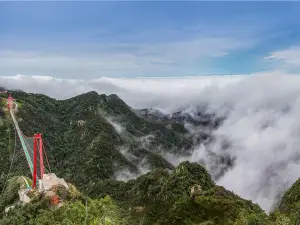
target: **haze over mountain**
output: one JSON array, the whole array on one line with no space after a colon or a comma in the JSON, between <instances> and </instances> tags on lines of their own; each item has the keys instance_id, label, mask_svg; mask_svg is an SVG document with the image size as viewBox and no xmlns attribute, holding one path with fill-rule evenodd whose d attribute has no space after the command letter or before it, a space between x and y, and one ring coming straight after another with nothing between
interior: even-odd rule
<instances>
[{"instance_id":1,"label":"haze over mountain","mask_svg":"<svg viewBox=\"0 0 300 225\"><path fill-rule=\"evenodd\" d=\"M299 112L300 78L294 75L273 74L275 75L260 75L244 77L205 77L174 79L120 79L104 78L92 83L86 81L47 79L47 83L37 77L18 76L11 79L2 78L5 86L12 84L12 80L22 79L22 83L14 82L13 88L21 88L27 91L40 91L35 87L43 87L43 92L52 92L52 97L56 92L57 97L67 89L74 93L80 90L87 90L94 87L100 94L102 89L109 93L114 91L126 101L140 108L155 108L162 111L157 115L157 111L151 111L147 110L149 115L155 115L147 121L157 122L162 115L164 122L180 123L186 127L178 130L187 132L181 137L188 138L187 145L191 156L186 155L181 157L175 156L167 148L164 158L175 166L182 161L187 160L194 162L204 163L217 183L233 191L243 197L252 200L268 211L273 207L281 193L294 183L299 176L298 132L300 124L298 117ZM196 121L206 120L205 114L201 115L202 112L214 116L208 119L223 118L219 126L204 126ZM115 120L113 114L108 113L112 123L119 132L127 131L122 124L129 119ZM221 163L210 155L215 154L226 160ZM26 86L26 80L29 84L34 80L41 85ZM178 117L182 113L190 116L193 120ZM173 115L173 119L167 115L172 113L177 113L177 118ZM144 137L153 133L147 132L143 132ZM171 145L177 145L174 141L170 141ZM204 142L205 138L209 137L209 141ZM149 168L141 171L147 172ZM144 100L144 104L139 104ZM193 143L191 147L188 143Z\"/></svg>"},{"instance_id":2,"label":"haze over mountain","mask_svg":"<svg viewBox=\"0 0 300 225\"><path fill-rule=\"evenodd\" d=\"M138 204L145 201L140 199L133 203L127 202L129 196L121 190L139 191L134 186L149 179L153 175L140 176L152 170L164 168L168 171L173 170L183 161L195 162L204 166L214 181L245 199L249 199L258 204L268 212L274 210L285 192L299 177L299 153L298 149L299 135L299 122L300 77L291 75L262 76L244 77L222 84L223 77L218 81L220 85L207 84L205 88L199 88L198 92L187 86L208 78L189 78L191 82L185 84L186 93L179 89L179 79L172 84L164 82L172 79L159 79L154 82L161 85L161 88L157 85L154 93L148 93L148 99L156 100L157 107L133 108L115 94L106 95L92 91L64 100L56 100L40 94L30 94L14 90L12 93L21 106L17 115L22 130L26 134L42 132L53 171L75 185L83 192L94 197L103 197L105 192L122 205ZM168 98L168 93L160 104L158 97L163 91L163 85L169 85L168 91L179 98ZM3 155L2 171L8 170L9 161L5 160L10 155ZM127 187L113 180L127 180L137 178L137 180L128 182ZM280 203L280 210L286 210L286 205L291 203L290 199ZM298 193L298 184L287 193ZM137 95L139 87L131 90L138 98L144 95ZM50 86L56 84L54 79L46 83ZM74 81L74 89L81 87ZM9 124L4 123L3 133ZM147 214L149 221L155 220ZM68 80L60 82L68 85ZM4 143L9 140L4 137ZM290 198L286 194L284 199ZM152 207L156 204L166 204L156 202ZM164 195L169 195L163 191Z\"/></svg>"}]
</instances>

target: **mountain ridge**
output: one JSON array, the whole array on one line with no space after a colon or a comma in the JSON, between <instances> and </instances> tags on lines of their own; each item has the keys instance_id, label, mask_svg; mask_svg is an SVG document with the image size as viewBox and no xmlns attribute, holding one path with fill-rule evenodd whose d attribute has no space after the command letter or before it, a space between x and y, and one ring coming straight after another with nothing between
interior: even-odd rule
<instances>
[{"instance_id":1,"label":"mountain ridge","mask_svg":"<svg viewBox=\"0 0 300 225\"><path fill-rule=\"evenodd\" d=\"M215 114L210 115L200 111L196 117L179 112L167 116L154 111L154 118L152 109L134 110L115 94L109 95L99 94L93 91L63 100L57 100L41 94L35 94L16 91L10 91L20 106L16 115L20 126L25 135L29 136L37 132L42 133L51 166L57 175L76 185L83 194L96 199L105 198L108 194L127 216L131 224L192 224L205 222L212 224L289 224L297 219L296 212L300 199L288 196L294 196L298 191L299 181L295 183L283 198L281 205L268 217L258 206L247 200L242 199L236 195L215 184L204 165L185 162L178 165L174 165L166 160L163 153L168 153L178 157L182 154L189 155L193 147L198 144L209 144L214 138L210 132L191 133L185 122L211 130L216 129L225 118L217 118ZM0 161L1 177L5 177L8 170L13 147L14 133L9 121L9 117L5 118L3 113L0 125ZM234 159L212 154L212 158L219 164L225 164L224 171L234 165ZM208 195L201 195L194 201L189 196L190 188L198 183ZM25 175L30 176L29 171L19 171L12 169L11 176ZM129 213L129 208L142 207L145 211L141 214ZM26 167L26 163L20 157L15 163ZM115 181L117 177L128 182ZM280 223L279 220L289 221L289 223ZM2 189L4 185L1 179L0 188ZM148 219L142 223L143 216ZM224 149L229 145L224 142ZM231 208L230 204L238 206ZM206 182L210 183L206 189Z\"/></svg>"},{"instance_id":2,"label":"mountain ridge","mask_svg":"<svg viewBox=\"0 0 300 225\"><path fill-rule=\"evenodd\" d=\"M173 148L175 152L189 148L191 145L190 140L174 131L167 128L162 124L153 122L146 121L136 115L127 104L116 95L99 95L95 92L90 92L64 100L56 100L40 94L29 94L21 92L12 92L13 95L22 106L16 116L20 120L19 125L24 134L28 136L38 132L42 133L45 141L45 146L49 153L51 162L55 167L59 167L61 171L65 170L78 171L78 165L82 164L77 162L79 157L73 157L79 155L80 160L88 162L91 174L95 174L98 170L102 178L110 178L117 166L121 170L124 166L132 172L138 172L138 165L134 165L126 159L119 150L121 148L126 148L128 153L140 159L148 157L150 164L162 166L172 169L174 167L162 157L158 156L159 150L158 146L167 150ZM86 182L85 170L81 170L83 175L78 175L78 185ZM116 123L124 128L124 132L116 130L112 123ZM143 137L150 135L147 144ZM105 167L99 166L102 164L106 165ZM116 161L118 165L113 166ZM109 159L113 160L108 164ZM101 158L97 156L103 154ZM58 175L63 175L58 171ZM109 121L107 118L113 118ZM160 163L156 163L159 159Z\"/></svg>"}]
</instances>

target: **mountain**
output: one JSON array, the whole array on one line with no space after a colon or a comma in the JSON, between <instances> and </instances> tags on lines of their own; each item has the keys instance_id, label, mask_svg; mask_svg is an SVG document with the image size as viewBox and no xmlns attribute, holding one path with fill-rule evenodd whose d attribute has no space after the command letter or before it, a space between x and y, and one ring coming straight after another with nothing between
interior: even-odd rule
<instances>
[{"instance_id":1,"label":"mountain","mask_svg":"<svg viewBox=\"0 0 300 225\"><path fill-rule=\"evenodd\" d=\"M88 196L82 193L70 184L61 207L50 206L47 197L42 194L36 194L32 201L22 206L18 205L7 213L1 213L0 225L37 224L45 225L56 224L103 224L128 225L137 224L150 225L155 224L160 225L169 224L188 225L197 224L206 225L210 224L233 225L286 225L297 224L299 201L298 197L299 182L295 183L286 194L280 206L269 216L256 204L244 199L214 183L204 167L195 163L183 162L171 172L165 169L156 169L136 179L127 182L108 180L99 182L90 192ZM0 200L0 206L4 201L8 204L17 203L17 183L18 177L13 177ZM202 187L196 192L192 192L195 186Z\"/></svg>"},{"instance_id":2,"label":"mountain","mask_svg":"<svg viewBox=\"0 0 300 225\"><path fill-rule=\"evenodd\" d=\"M195 145L205 144L203 143L209 144L213 139L212 132L218 128L226 118L223 116L217 116L216 114L207 112L205 107L196 107L196 109L188 113L183 111L179 111L174 113L168 114L163 113L158 110L154 109L147 109L135 110L136 114L142 118L148 121L157 123L161 123L173 130L186 136L192 137L194 146ZM197 130L197 132L194 131Z\"/></svg>"},{"instance_id":3,"label":"mountain","mask_svg":"<svg viewBox=\"0 0 300 225\"><path fill-rule=\"evenodd\" d=\"M218 117L216 114L212 113L208 113L204 107L198 107L193 111L195 112L189 112L189 113L182 111L175 112L170 114L165 114L158 110L150 108L151 109L145 109L135 110L136 113L140 116L147 120L156 122L160 122L182 124L188 123L192 124L196 126L200 126L207 127L212 129L216 129L217 127L221 125L225 118L223 117Z\"/></svg>"},{"instance_id":4,"label":"mountain","mask_svg":"<svg viewBox=\"0 0 300 225\"><path fill-rule=\"evenodd\" d=\"M295 224L299 224L300 222L300 213L299 215L300 209L300 179L298 179L284 194L281 199L281 200L278 204L278 208L270 215L275 218L279 217L283 215L290 221L295 221L294 225Z\"/></svg>"},{"instance_id":5,"label":"mountain","mask_svg":"<svg viewBox=\"0 0 300 225\"><path fill-rule=\"evenodd\" d=\"M17 208L6 214L2 211L0 224L83 224L87 217L88 224L203 224L231 224L235 225L252 224L295 224L300 199L298 198L299 180L286 192L278 206L269 216L256 204L242 198L220 186L216 185L214 181L234 165L234 159L225 154L217 155L209 150L210 145L214 140L213 131L221 125L225 118L206 112L205 107L199 108L195 113L189 114L182 111L171 114L165 114L157 110L149 109L136 110L132 108L116 95L100 95L95 92L90 92L65 100L58 100L39 94L11 91L19 106L16 115L21 129L28 137L38 132L42 134L52 171L77 187L80 194L75 198L68 199L64 206L58 209L50 210L42 204L40 198L24 206ZM0 211L16 201L17 189L13 181L19 175L30 177L24 156L17 153L12 165L11 161L15 150L20 152L20 144L15 141L15 133L9 118L2 109L4 101L2 101L0 121L0 190L2 190L0 202ZM212 161L220 168L217 174L209 174L206 167L197 163L183 162L177 166L168 161L166 155L169 154L175 157L191 155L192 148L200 144L206 145ZM191 197L192 188L201 186L201 193ZM225 151L230 144L223 139L221 145ZM91 214L86 217L86 207ZM197 132L192 127L198 127ZM7 96L2 94L3 99Z\"/></svg>"},{"instance_id":6,"label":"mountain","mask_svg":"<svg viewBox=\"0 0 300 225\"><path fill-rule=\"evenodd\" d=\"M130 218L130 224L200 224L204 223L211 224L229 224L237 219L239 215L244 209L248 213L261 214L265 215L259 206L241 198L229 191L215 184L205 169L205 168L195 163L183 162L175 169L170 173L162 169L157 169L150 172L126 183L113 181L100 182L97 186L97 190L101 190L101 195L97 195L92 189L89 195L95 197L102 197L108 194L120 204L124 208L131 209L133 212ZM201 193L193 199L190 195L192 188L196 185L201 186ZM141 210L135 213L136 208Z\"/></svg>"},{"instance_id":7,"label":"mountain","mask_svg":"<svg viewBox=\"0 0 300 225\"><path fill-rule=\"evenodd\" d=\"M241 198L222 187L216 185L211 179L205 168L195 163L184 162L171 172L171 173L164 169L156 169L136 179L127 182L117 181L107 181L98 183L97 186L92 189L90 194L91 198L81 193L73 186L69 184L70 187L64 198L63 205L59 208L54 208L49 206L47 197L40 194L36 194L32 201L22 206L17 206L8 213L2 215L2 219L0 219L0 224L72 224L84 224L84 220L89 224L123 224L121 225L140 224L230 224L239 220L240 215L247 216L253 216L261 221L267 221L267 215L261 210L259 206ZM16 195L17 189L18 177L11 179L7 188L0 202L0 206L3 201L10 204L17 201ZM201 191L191 198L191 189L196 185L201 186Z\"/></svg>"},{"instance_id":8,"label":"mountain","mask_svg":"<svg viewBox=\"0 0 300 225\"><path fill-rule=\"evenodd\" d=\"M0 200L0 206L2 210L3 203L10 204L6 209L6 213L1 210L0 215L0 225L16 225L20 224L25 225L33 224L38 225L65 224L114 224L118 225L125 224L126 220L122 216L122 211L109 196L99 199L92 199L82 193L73 185L69 183L67 191L55 191L55 193L60 197L60 203L54 206L51 200L51 196L43 193L39 193L34 190L30 192L31 202L23 204L19 201L18 190L20 186L24 185L24 180L20 177L14 177L9 180L8 185ZM54 188L52 191L48 192L54 194Z\"/></svg>"},{"instance_id":9,"label":"mountain","mask_svg":"<svg viewBox=\"0 0 300 225\"><path fill-rule=\"evenodd\" d=\"M1 86L0 87L0 92L6 91L7 89L5 87Z\"/></svg>"},{"instance_id":10,"label":"mountain","mask_svg":"<svg viewBox=\"0 0 300 225\"><path fill-rule=\"evenodd\" d=\"M154 168L165 168L172 169L175 167L163 158L160 153L170 152L175 154L188 151L193 144L191 137L187 137L176 131L167 127L161 123L148 121L136 115L129 106L116 95L99 95L95 92L90 92L65 100L56 100L40 94L30 94L23 92L12 92L20 106L16 115L19 121L19 125L21 129L26 136L30 136L38 132L42 133L52 170L60 176L73 183L80 188L84 188L87 183L96 182L99 180L108 179L118 176L118 172L127 171L131 176L136 176L141 173L141 170L150 170ZM7 122L4 122L4 131L11 125ZM5 145L11 147L11 145Z\"/></svg>"}]
</instances>

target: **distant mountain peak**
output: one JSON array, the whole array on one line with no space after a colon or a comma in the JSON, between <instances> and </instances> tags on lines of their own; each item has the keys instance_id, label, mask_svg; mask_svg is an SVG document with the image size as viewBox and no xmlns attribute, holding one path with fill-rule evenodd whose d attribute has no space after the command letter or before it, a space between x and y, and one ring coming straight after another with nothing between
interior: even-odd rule
<instances>
[{"instance_id":1,"label":"distant mountain peak","mask_svg":"<svg viewBox=\"0 0 300 225\"><path fill-rule=\"evenodd\" d=\"M7 88L3 87L5 86L0 86L0 92L5 91L7 91Z\"/></svg>"},{"instance_id":2,"label":"distant mountain peak","mask_svg":"<svg viewBox=\"0 0 300 225\"><path fill-rule=\"evenodd\" d=\"M91 91L87 92L81 95L94 95L98 96L99 94L95 91Z\"/></svg>"}]
</instances>

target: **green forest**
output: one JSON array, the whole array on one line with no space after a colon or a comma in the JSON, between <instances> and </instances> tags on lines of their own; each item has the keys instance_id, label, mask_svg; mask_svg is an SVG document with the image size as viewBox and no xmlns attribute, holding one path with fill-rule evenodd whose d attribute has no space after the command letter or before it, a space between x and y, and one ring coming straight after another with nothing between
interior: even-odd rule
<instances>
[{"instance_id":1,"label":"green forest","mask_svg":"<svg viewBox=\"0 0 300 225\"><path fill-rule=\"evenodd\" d=\"M173 224L184 225L293 225L300 224L300 180L296 181L281 198L274 210L268 214L257 205L249 200L242 198L214 182L204 165L185 161L175 166L162 157L163 153L182 154L188 153L195 141L187 132L182 124L175 120L158 121L144 118L137 113L116 95L100 95L95 92L90 92L65 100L57 100L41 94L33 94L15 90L12 94L19 105L16 115L21 129L28 137L38 132L42 134L52 172L65 179L70 187L64 197L63 205L59 208L50 206L47 197L39 193L35 193L31 202L24 205L18 203L18 191L23 182L20 176L25 176L30 181L31 176L24 157L15 158L11 168L11 161L15 150L20 151L20 144L15 142L16 138L10 117L2 108L5 104L4 99L7 95L2 94L0 117L0 189L1 193L0 204L0 224L6 225L23 224L40 225L55 224L94 224L100 225L117 224L132 225ZM115 180L117 171L127 170L137 178L126 181ZM142 174L140 162L146 158L149 172ZM202 188L195 196L191 190L196 186ZM13 209L5 213L5 208L15 204ZM121 149L126 149L126 154L122 153ZM116 123L122 128L117 130ZM206 140L200 138L197 143ZM146 135L148 141L143 140Z\"/></svg>"}]
</instances>

